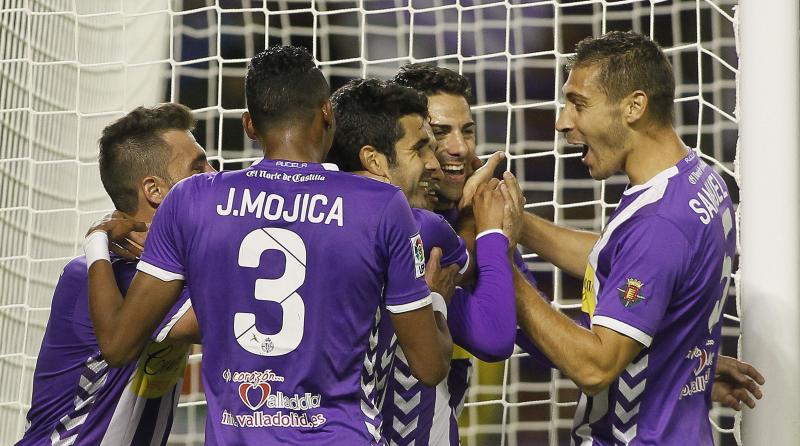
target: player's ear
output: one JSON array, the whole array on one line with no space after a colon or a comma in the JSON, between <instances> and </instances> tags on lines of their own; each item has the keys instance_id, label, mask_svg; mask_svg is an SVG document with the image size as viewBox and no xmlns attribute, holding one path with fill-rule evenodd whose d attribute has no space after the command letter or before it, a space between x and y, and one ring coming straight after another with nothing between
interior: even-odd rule
<instances>
[{"instance_id":1,"label":"player's ear","mask_svg":"<svg viewBox=\"0 0 800 446\"><path fill-rule=\"evenodd\" d=\"M159 177L155 176L148 176L142 179L141 190L145 199L152 208L156 208L161 204L170 188L166 181Z\"/></svg>"},{"instance_id":2,"label":"player's ear","mask_svg":"<svg viewBox=\"0 0 800 446\"><path fill-rule=\"evenodd\" d=\"M323 122L325 125L326 129L331 130L335 128L335 116L332 109L332 105L330 100L326 100L322 105L322 114Z\"/></svg>"},{"instance_id":3,"label":"player's ear","mask_svg":"<svg viewBox=\"0 0 800 446\"><path fill-rule=\"evenodd\" d=\"M245 111L242 115L242 123L244 128L247 135L251 140L258 141L260 140L256 131L256 129L251 116L249 112Z\"/></svg>"},{"instance_id":4,"label":"player's ear","mask_svg":"<svg viewBox=\"0 0 800 446\"><path fill-rule=\"evenodd\" d=\"M373 175L389 179L388 160L384 154L379 152L374 146L366 145L361 148L359 152L359 158L364 169Z\"/></svg>"},{"instance_id":5,"label":"player's ear","mask_svg":"<svg viewBox=\"0 0 800 446\"><path fill-rule=\"evenodd\" d=\"M623 105L623 114L624 118L629 125L632 125L640 120L644 115L649 104L649 99L644 91L640 90L636 90L623 99L622 103Z\"/></svg>"}]
</instances>

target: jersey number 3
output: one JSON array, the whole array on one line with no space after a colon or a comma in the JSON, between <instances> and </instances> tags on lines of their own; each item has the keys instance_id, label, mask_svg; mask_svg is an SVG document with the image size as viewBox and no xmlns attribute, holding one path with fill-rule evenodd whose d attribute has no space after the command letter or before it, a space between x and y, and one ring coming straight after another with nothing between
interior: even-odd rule
<instances>
[{"instance_id":1,"label":"jersey number 3","mask_svg":"<svg viewBox=\"0 0 800 446\"><path fill-rule=\"evenodd\" d=\"M243 240L240 246L238 262L241 267L250 268L258 268L262 254L270 250L280 251L286 258L285 273L277 279L257 279L255 285L255 299L280 303L283 313L281 329L275 334L263 334L256 328L256 317L254 313L238 312L234 314L234 334L240 346L251 353L263 356L280 356L291 352L296 349L302 340L304 329L305 305L297 291L304 282L306 274L306 247L300 236L289 230L278 228L265 228L251 231Z\"/></svg>"},{"instance_id":2,"label":"jersey number 3","mask_svg":"<svg viewBox=\"0 0 800 446\"><path fill-rule=\"evenodd\" d=\"M726 253L723 260L721 277L720 281L722 285L722 290L721 295L714 307L708 321L708 328L710 334L716 325L721 320L723 309L728 292L733 263L731 256ZM730 208L726 208L722 216L722 223L726 241L733 227L733 221Z\"/></svg>"}]
</instances>

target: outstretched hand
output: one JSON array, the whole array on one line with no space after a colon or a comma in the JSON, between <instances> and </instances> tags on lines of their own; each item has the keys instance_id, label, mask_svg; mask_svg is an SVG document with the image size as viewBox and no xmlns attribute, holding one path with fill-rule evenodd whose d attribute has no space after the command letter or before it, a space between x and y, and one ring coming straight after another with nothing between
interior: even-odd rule
<instances>
[{"instance_id":1,"label":"outstretched hand","mask_svg":"<svg viewBox=\"0 0 800 446\"><path fill-rule=\"evenodd\" d=\"M457 208L462 209L471 205L474 196L479 186L488 182L492 177L497 167L505 158L505 153L500 151L492 154L485 164L476 170L474 172L467 180L464 186L461 199Z\"/></svg>"},{"instance_id":2,"label":"outstretched hand","mask_svg":"<svg viewBox=\"0 0 800 446\"><path fill-rule=\"evenodd\" d=\"M440 264L442 256L441 248L433 247L430 253L430 259L426 265L425 278L429 288L433 292L439 293L444 298L445 302L449 305L455 290L456 283L459 267L455 264L442 268Z\"/></svg>"},{"instance_id":3,"label":"outstretched hand","mask_svg":"<svg viewBox=\"0 0 800 446\"><path fill-rule=\"evenodd\" d=\"M117 210L96 221L87 232L87 236L93 232L102 231L107 233L109 241L109 250L123 258L130 260L137 260L142 254L148 228L148 224L136 220L123 212Z\"/></svg>"},{"instance_id":4,"label":"outstretched hand","mask_svg":"<svg viewBox=\"0 0 800 446\"><path fill-rule=\"evenodd\" d=\"M755 399L761 399L763 394L759 385L764 385L765 379L757 369L749 364L728 356L718 356L716 375L712 390L712 401L718 402L725 406L738 411L742 409L741 403L743 402L752 409L756 406Z\"/></svg>"}]
</instances>

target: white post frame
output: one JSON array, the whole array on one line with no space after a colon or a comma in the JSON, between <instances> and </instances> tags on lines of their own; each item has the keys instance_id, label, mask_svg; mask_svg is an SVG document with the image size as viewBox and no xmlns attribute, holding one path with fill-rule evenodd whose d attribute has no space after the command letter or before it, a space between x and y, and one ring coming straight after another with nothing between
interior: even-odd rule
<instances>
[{"instance_id":1,"label":"white post frame","mask_svg":"<svg viewBox=\"0 0 800 446\"><path fill-rule=\"evenodd\" d=\"M764 397L754 410L744 410L741 442L745 446L798 444L800 436L800 281L800 3L795 0L741 0L738 13L740 46L740 95L741 239L742 247L740 284L741 288L742 344L743 359L755 365L765 375Z\"/></svg>"}]
</instances>

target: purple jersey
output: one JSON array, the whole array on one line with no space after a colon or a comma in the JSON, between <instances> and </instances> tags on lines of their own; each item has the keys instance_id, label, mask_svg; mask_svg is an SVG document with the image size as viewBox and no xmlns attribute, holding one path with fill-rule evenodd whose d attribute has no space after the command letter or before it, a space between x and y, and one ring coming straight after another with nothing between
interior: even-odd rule
<instances>
[{"instance_id":1,"label":"purple jersey","mask_svg":"<svg viewBox=\"0 0 800 446\"><path fill-rule=\"evenodd\" d=\"M385 420L383 431L387 441L391 444L401 445L413 441L424 445L423 439L418 436L435 435L431 431L436 429L437 425L449 430L450 409L446 393L447 387L445 381L434 388L424 386L412 375L410 367L401 349L396 346L396 338L387 313L383 315L384 321L379 338L388 342L378 342L387 346L378 354L382 359L379 373L378 390L381 397L381 412ZM412 210L424 243L426 258L433 247L438 247L442 250L441 267L457 264L462 273L468 268L469 256L465 243L442 216L429 211L416 208ZM435 423L437 416L444 422ZM396 348L396 358L391 359ZM440 410L435 414L436 406Z\"/></svg>"},{"instance_id":2,"label":"purple jersey","mask_svg":"<svg viewBox=\"0 0 800 446\"><path fill-rule=\"evenodd\" d=\"M459 351L479 351L488 356L504 359L512 354L516 323L512 273L508 257L508 239L499 231L488 231L476 239L476 255L478 271L477 285L470 292L458 287L448 310L448 322L454 342L458 342L464 349L458 348L451 363L451 372L447 379L433 388L425 387L414 378L402 352L398 349L394 367L388 381L383 409L386 421L384 431L391 444L404 445L412 444L459 445L457 419L466 389L471 363Z\"/></svg>"},{"instance_id":3,"label":"purple jersey","mask_svg":"<svg viewBox=\"0 0 800 446\"><path fill-rule=\"evenodd\" d=\"M145 348L138 362L119 368L112 368L103 360L94 334L88 304L86 259L82 255L66 265L55 290L49 319L34 373L32 404L27 416L29 426L18 445L115 445L165 444L169 435L175 407L178 401L189 345L164 339L170 329L188 308L188 293L184 293L154 334L153 339ZM136 263L123 260L112 255L112 265L117 283L122 291L126 291L136 271Z\"/></svg>"},{"instance_id":4,"label":"purple jersey","mask_svg":"<svg viewBox=\"0 0 800 446\"><path fill-rule=\"evenodd\" d=\"M644 348L608 389L592 397L581 395L572 433L574 444L714 445L708 415L721 327L720 319L727 294L735 245L734 211L725 183L716 172L691 152L676 165L660 173L645 184L628 188L590 255L583 290L583 311L590 315L592 324L609 328L638 341Z\"/></svg>"},{"instance_id":5,"label":"purple jersey","mask_svg":"<svg viewBox=\"0 0 800 446\"><path fill-rule=\"evenodd\" d=\"M139 269L163 280L186 279L199 324L204 348L203 378L208 404L205 444L323 444L330 445L383 444L375 390L380 306L396 313L414 310L432 302L424 278L425 261L422 242L404 196L398 187L338 171L331 165L266 159L245 170L192 176L175 186L157 212Z\"/></svg>"}]
</instances>

